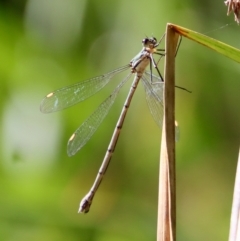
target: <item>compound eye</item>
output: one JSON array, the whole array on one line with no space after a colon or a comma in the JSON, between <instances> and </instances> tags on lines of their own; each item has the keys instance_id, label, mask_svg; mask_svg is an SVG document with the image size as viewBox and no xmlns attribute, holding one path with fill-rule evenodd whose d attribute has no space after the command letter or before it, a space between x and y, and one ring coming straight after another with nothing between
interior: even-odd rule
<instances>
[{"instance_id":1,"label":"compound eye","mask_svg":"<svg viewBox=\"0 0 240 241\"><path fill-rule=\"evenodd\" d=\"M148 38L144 38L142 41L142 42L144 45L147 44L148 40Z\"/></svg>"},{"instance_id":2,"label":"compound eye","mask_svg":"<svg viewBox=\"0 0 240 241\"><path fill-rule=\"evenodd\" d=\"M149 40L150 43L151 41L151 44L155 45L157 43L157 39L155 37L151 37Z\"/></svg>"},{"instance_id":3,"label":"compound eye","mask_svg":"<svg viewBox=\"0 0 240 241\"><path fill-rule=\"evenodd\" d=\"M150 41L149 38L145 38L142 40L142 43L145 47L149 42Z\"/></svg>"}]
</instances>

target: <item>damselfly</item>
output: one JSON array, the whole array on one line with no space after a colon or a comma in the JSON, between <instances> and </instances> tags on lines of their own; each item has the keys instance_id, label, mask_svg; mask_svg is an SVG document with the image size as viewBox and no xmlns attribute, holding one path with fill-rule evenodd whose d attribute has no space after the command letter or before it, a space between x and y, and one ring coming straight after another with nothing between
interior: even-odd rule
<instances>
[{"instance_id":1,"label":"damselfly","mask_svg":"<svg viewBox=\"0 0 240 241\"><path fill-rule=\"evenodd\" d=\"M86 99L94 94L104 87L115 75L129 69L130 72L121 82L104 102L100 104L94 113L84 121L82 125L75 131L68 141L67 150L69 156L72 156L84 146L98 128L100 124L108 113L116 98L121 88L130 77L134 73L134 79L125 102L106 153L103 161L93 185L90 190L80 203L79 212L87 213L89 211L92 201L106 171L113 153L128 109L135 91L141 78L145 90L147 102L151 113L154 119L160 128L162 127L163 113L163 93L164 83L161 74L153 57L153 54L157 54L161 57L165 55L163 49L157 49L164 35L163 36L158 43L155 37L147 38L142 39L143 49L131 60L129 64L106 74L66 87L62 88L50 93L42 100L40 109L44 113L49 113L61 110L76 104ZM156 69L159 76L152 75L152 66ZM150 66L150 72L145 72L145 70L148 65Z\"/></svg>"}]
</instances>

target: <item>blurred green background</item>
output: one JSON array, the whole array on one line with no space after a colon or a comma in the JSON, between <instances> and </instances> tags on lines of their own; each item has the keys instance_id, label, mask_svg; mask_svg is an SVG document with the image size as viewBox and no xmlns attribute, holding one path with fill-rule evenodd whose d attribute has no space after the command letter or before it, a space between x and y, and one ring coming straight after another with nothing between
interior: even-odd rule
<instances>
[{"instance_id":1,"label":"blurred green background","mask_svg":"<svg viewBox=\"0 0 240 241\"><path fill-rule=\"evenodd\" d=\"M83 149L73 157L69 158L66 153L67 140L76 129L111 92L119 79L115 80L95 96L85 102L61 112L47 115L40 113L39 106L42 98L53 90L112 70L120 66L126 65L141 48L141 41L146 35L160 38L165 30L167 21L208 35L221 41L239 48L240 29L233 20L233 16L227 17L223 1L151 1L67 0L32 0L26 1L6 0L0 2L0 100L1 116L0 209L0 240L8 241L23 240L44 241L64 240L111 241L134 240L156 240L159 152L161 132L153 120L147 107L143 89L140 84L135 95L110 166L102 184L87 215L77 214L79 202L91 186L104 155L119 114L131 82L124 87L108 116L96 133ZM177 236L180 241L227 240L228 236L234 180L239 147L240 125L240 93L239 64L187 39L183 39L176 60L176 70L177 84L191 90L192 94L176 89L176 117L180 126L180 140L177 144L176 156L177 164ZM228 27L220 28L229 23Z\"/></svg>"}]
</instances>

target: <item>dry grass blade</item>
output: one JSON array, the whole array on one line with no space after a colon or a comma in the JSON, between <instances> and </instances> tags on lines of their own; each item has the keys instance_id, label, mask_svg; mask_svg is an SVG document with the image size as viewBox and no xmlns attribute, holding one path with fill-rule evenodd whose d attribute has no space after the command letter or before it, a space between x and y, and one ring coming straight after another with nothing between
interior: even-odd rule
<instances>
[{"instance_id":1,"label":"dry grass blade","mask_svg":"<svg viewBox=\"0 0 240 241\"><path fill-rule=\"evenodd\" d=\"M174 111L175 107L175 59L176 48L177 44L179 35L170 27L172 26L167 25L166 36L166 48L165 69L165 73L164 80L165 78L164 99L164 121L162 135L160 162L159 189L158 218L157 241L176 241L176 198L175 175L175 124L174 126L175 119L175 115Z\"/></svg>"},{"instance_id":2,"label":"dry grass blade","mask_svg":"<svg viewBox=\"0 0 240 241\"><path fill-rule=\"evenodd\" d=\"M240 218L240 150L239 153L237 168L235 182L234 192L233 199L232 212L231 217L230 232L229 237L229 241L236 241L240 240Z\"/></svg>"}]
</instances>

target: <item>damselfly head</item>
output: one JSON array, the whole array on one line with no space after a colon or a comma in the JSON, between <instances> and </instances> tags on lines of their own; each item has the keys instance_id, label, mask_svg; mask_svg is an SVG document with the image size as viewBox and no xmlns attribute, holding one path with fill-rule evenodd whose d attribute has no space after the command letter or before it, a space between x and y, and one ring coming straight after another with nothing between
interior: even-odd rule
<instances>
[{"instance_id":1,"label":"damselfly head","mask_svg":"<svg viewBox=\"0 0 240 241\"><path fill-rule=\"evenodd\" d=\"M155 37L147 38L149 37L145 38L142 40L143 47L144 46L145 47L152 48L156 47L157 43L157 39Z\"/></svg>"}]
</instances>

